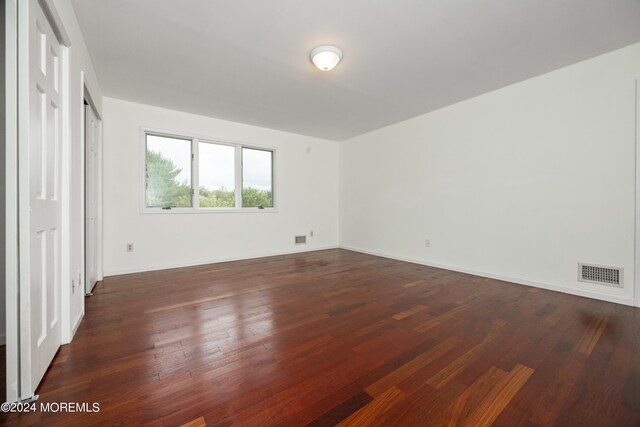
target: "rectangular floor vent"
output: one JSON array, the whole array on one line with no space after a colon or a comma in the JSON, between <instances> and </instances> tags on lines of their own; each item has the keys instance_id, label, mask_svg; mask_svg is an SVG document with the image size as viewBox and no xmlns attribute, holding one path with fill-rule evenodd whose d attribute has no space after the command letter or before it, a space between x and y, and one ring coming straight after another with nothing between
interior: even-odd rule
<instances>
[{"instance_id":1,"label":"rectangular floor vent","mask_svg":"<svg viewBox=\"0 0 640 427\"><path fill-rule=\"evenodd\" d=\"M295 236L295 244L306 244L306 235L301 235L299 236Z\"/></svg>"},{"instance_id":2,"label":"rectangular floor vent","mask_svg":"<svg viewBox=\"0 0 640 427\"><path fill-rule=\"evenodd\" d=\"M623 286L623 268L585 264L579 263L578 266L578 281L592 283L606 286L622 288Z\"/></svg>"}]
</instances>

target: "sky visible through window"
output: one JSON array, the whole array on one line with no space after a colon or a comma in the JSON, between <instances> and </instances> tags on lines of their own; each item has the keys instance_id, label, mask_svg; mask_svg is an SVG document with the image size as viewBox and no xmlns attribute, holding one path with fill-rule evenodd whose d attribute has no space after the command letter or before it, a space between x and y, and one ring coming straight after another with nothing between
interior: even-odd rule
<instances>
[{"instance_id":1,"label":"sky visible through window","mask_svg":"<svg viewBox=\"0 0 640 427\"><path fill-rule=\"evenodd\" d=\"M271 191L272 181L272 152L270 151L243 148L243 184L244 188L253 188L267 191Z\"/></svg>"},{"instance_id":2,"label":"sky visible through window","mask_svg":"<svg viewBox=\"0 0 640 427\"><path fill-rule=\"evenodd\" d=\"M191 141L189 140L166 137L161 137L153 135L147 135L147 150L159 153L164 157L171 160L181 171L175 178L179 183L190 183L191 179Z\"/></svg>"},{"instance_id":3,"label":"sky visible through window","mask_svg":"<svg viewBox=\"0 0 640 427\"><path fill-rule=\"evenodd\" d=\"M253 207L261 208L274 206L273 193L273 154L271 150L246 147L239 145L188 139L184 138L153 135L147 134L146 143L146 166L145 170L146 188L145 200L146 206L167 208L176 207L214 208ZM197 184L192 183L192 178Z\"/></svg>"},{"instance_id":4,"label":"sky visible through window","mask_svg":"<svg viewBox=\"0 0 640 427\"><path fill-rule=\"evenodd\" d=\"M199 146L199 155L200 159L199 166L199 185L210 190L226 189L227 191L234 190L235 168L235 147L231 146L201 142Z\"/></svg>"},{"instance_id":5,"label":"sky visible through window","mask_svg":"<svg viewBox=\"0 0 640 427\"><path fill-rule=\"evenodd\" d=\"M199 185L214 191L223 187L227 190L235 189L234 180L234 169L235 165L234 158L234 147L218 144L206 143L202 142L200 146L200 162ZM191 140L152 135L148 134L147 139L147 146L148 150L154 151L169 159L181 170L175 179L180 183L190 183L191 165ZM243 187L271 191L272 163L272 153L268 151L244 148L243 153Z\"/></svg>"}]
</instances>

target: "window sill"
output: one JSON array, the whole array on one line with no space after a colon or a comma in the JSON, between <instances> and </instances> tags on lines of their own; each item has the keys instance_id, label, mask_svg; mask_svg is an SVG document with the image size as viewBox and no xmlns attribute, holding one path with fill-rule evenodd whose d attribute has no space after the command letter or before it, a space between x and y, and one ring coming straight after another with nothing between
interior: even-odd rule
<instances>
[{"instance_id":1,"label":"window sill","mask_svg":"<svg viewBox=\"0 0 640 427\"><path fill-rule=\"evenodd\" d=\"M253 214L278 213L278 210L274 208L266 208L262 209L256 208L174 208L165 210L160 208L143 208L140 214L149 214L153 215L162 214L174 215L187 214Z\"/></svg>"}]
</instances>

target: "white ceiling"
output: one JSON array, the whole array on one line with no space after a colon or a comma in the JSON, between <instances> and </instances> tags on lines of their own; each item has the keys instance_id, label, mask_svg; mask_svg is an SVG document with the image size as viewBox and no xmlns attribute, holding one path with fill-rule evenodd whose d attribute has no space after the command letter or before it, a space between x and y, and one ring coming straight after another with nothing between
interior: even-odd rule
<instances>
[{"instance_id":1,"label":"white ceiling","mask_svg":"<svg viewBox=\"0 0 640 427\"><path fill-rule=\"evenodd\" d=\"M640 0L232 0L72 0L105 95L168 108L334 140L342 140L449 105L456 102L640 41ZM333 71L325 73L315 69L308 59L309 50L320 44L336 44L344 50L344 59Z\"/></svg>"}]
</instances>

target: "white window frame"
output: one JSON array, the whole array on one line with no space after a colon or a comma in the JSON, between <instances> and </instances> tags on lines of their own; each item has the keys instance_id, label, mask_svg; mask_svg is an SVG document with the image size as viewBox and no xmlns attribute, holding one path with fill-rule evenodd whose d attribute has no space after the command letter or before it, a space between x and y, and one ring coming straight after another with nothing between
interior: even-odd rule
<instances>
[{"instance_id":1,"label":"white window frame","mask_svg":"<svg viewBox=\"0 0 640 427\"><path fill-rule=\"evenodd\" d=\"M169 215L182 214L208 214L231 213L276 213L278 204L277 198L279 194L276 187L277 183L277 151L276 147L248 143L220 138L197 135L186 132L162 130L148 127L140 127L141 164L140 175L141 179L140 192L140 213L145 214L165 214ZM179 207L168 209L160 207L147 207L146 202L146 138L148 134L162 137L191 140L191 148L192 160L191 169L192 207ZM221 208L199 207L199 142L230 146L235 148L235 208ZM272 189L273 207L242 207L242 190L243 186L242 153L243 148L255 149L272 152Z\"/></svg>"}]
</instances>

